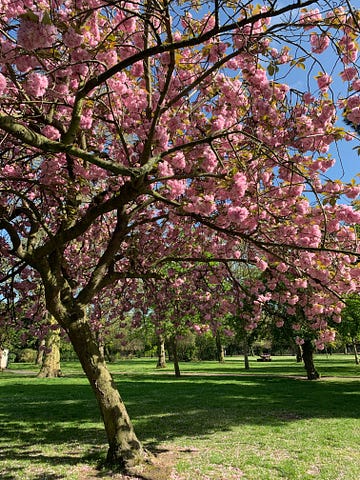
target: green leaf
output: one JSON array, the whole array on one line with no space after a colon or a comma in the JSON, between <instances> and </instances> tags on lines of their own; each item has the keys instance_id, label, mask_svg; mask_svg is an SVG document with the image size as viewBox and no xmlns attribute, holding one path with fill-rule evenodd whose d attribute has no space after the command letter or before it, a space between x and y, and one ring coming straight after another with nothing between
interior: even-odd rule
<instances>
[{"instance_id":1,"label":"green leaf","mask_svg":"<svg viewBox=\"0 0 360 480\"><path fill-rule=\"evenodd\" d=\"M29 10L26 13L19 15L19 17L25 20L33 21L34 22L39 23L39 18L36 14Z\"/></svg>"},{"instance_id":2,"label":"green leaf","mask_svg":"<svg viewBox=\"0 0 360 480\"><path fill-rule=\"evenodd\" d=\"M46 11L44 15L42 20L42 24L47 25L52 25L53 22L52 21L48 11Z\"/></svg>"}]
</instances>

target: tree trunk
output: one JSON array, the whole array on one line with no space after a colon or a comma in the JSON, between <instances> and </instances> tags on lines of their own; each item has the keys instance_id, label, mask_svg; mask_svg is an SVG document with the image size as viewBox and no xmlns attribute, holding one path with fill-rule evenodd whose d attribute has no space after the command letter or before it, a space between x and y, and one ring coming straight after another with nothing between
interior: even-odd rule
<instances>
[{"instance_id":1,"label":"tree trunk","mask_svg":"<svg viewBox=\"0 0 360 480\"><path fill-rule=\"evenodd\" d=\"M353 344L355 360L356 365L359 365L360 361L359 363L359 356L357 350L357 344L355 340L353 340Z\"/></svg>"},{"instance_id":2,"label":"tree trunk","mask_svg":"<svg viewBox=\"0 0 360 480\"><path fill-rule=\"evenodd\" d=\"M45 339L42 339L37 350L37 352L36 365L37 365L41 366L43 363L45 346L46 342Z\"/></svg>"},{"instance_id":3,"label":"tree trunk","mask_svg":"<svg viewBox=\"0 0 360 480\"><path fill-rule=\"evenodd\" d=\"M68 325L67 332L96 397L103 420L106 432L109 448L107 456L107 463L110 465L115 465L119 468L126 471L137 464L144 463L149 457L148 453L144 450L136 435L125 406L116 387L112 377L108 369L103 355L101 355L99 347L87 321L81 317L73 321Z\"/></svg>"},{"instance_id":4,"label":"tree trunk","mask_svg":"<svg viewBox=\"0 0 360 480\"><path fill-rule=\"evenodd\" d=\"M250 370L249 357L249 352L248 339L246 333L245 334L243 342L244 358L244 364L245 370Z\"/></svg>"},{"instance_id":5,"label":"tree trunk","mask_svg":"<svg viewBox=\"0 0 360 480\"><path fill-rule=\"evenodd\" d=\"M166 368L166 364L165 345L165 341L163 335L159 335L158 338L158 346L157 350L158 360L156 367L157 368Z\"/></svg>"},{"instance_id":6,"label":"tree trunk","mask_svg":"<svg viewBox=\"0 0 360 480\"><path fill-rule=\"evenodd\" d=\"M302 360L302 351L300 346L298 345L296 345L296 359L297 363L300 363Z\"/></svg>"},{"instance_id":7,"label":"tree trunk","mask_svg":"<svg viewBox=\"0 0 360 480\"><path fill-rule=\"evenodd\" d=\"M49 316L49 322L50 328L45 340L41 367L39 372L37 376L43 378L56 378L62 376L61 368L60 363L60 329L58 328L54 329L53 326L57 324L57 323L53 317Z\"/></svg>"},{"instance_id":8,"label":"tree trunk","mask_svg":"<svg viewBox=\"0 0 360 480\"><path fill-rule=\"evenodd\" d=\"M171 345L173 357L174 367L175 375L176 377L180 377L181 375L179 364L177 349L177 342L175 337L174 336L171 340Z\"/></svg>"},{"instance_id":9,"label":"tree trunk","mask_svg":"<svg viewBox=\"0 0 360 480\"><path fill-rule=\"evenodd\" d=\"M221 363L225 362L224 361L224 348L221 341L221 336L219 331L217 331L215 336L216 346L217 360Z\"/></svg>"},{"instance_id":10,"label":"tree trunk","mask_svg":"<svg viewBox=\"0 0 360 480\"><path fill-rule=\"evenodd\" d=\"M320 378L320 376L315 367L313 360L313 354L314 348L312 342L309 340L305 340L304 344L302 346L302 357L304 362L304 366L306 370L308 380L315 380Z\"/></svg>"}]
</instances>

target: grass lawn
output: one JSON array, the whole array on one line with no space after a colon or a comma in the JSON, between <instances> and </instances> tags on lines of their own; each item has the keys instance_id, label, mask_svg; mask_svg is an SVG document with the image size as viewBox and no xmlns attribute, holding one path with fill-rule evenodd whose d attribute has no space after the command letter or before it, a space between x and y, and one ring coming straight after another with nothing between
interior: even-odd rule
<instances>
[{"instance_id":1,"label":"grass lawn","mask_svg":"<svg viewBox=\"0 0 360 480\"><path fill-rule=\"evenodd\" d=\"M356 367L352 356L332 355L318 355L315 361L322 375L321 381L312 382L306 381L302 365L296 363L293 357L274 357L271 363L260 363L251 358L251 371L245 372L241 357L228 357L223 365L213 362L183 363L181 367L183 375L178 380L173 376L171 364L164 370L155 370L155 359L137 359L122 361L110 365L139 437L148 448L163 452L174 464L174 474L168 480L273 480L277 479L300 480L358 480L360 476L360 368ZM0 478L4 480L55 480L122 479L122 475L96 470L96 466L106 454L106 439L96 404L88 384L77 363L63 363L63 370L66 376L59 379L38 379L32 373L34 365L10 364L11 372L0 373Z\"/></svg>"}]
</instances>

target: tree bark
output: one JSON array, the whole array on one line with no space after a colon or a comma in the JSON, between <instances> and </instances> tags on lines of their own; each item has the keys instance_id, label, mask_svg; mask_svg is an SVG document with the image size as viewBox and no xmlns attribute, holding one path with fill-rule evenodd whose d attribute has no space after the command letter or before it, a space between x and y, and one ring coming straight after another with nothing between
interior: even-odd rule
<instances>
[{"instance_id":1,"label":"tree bark","mask_svg":"<svg viewBox=\"0 0 360 480\"><path fill-rule=\"evenodd\" d=\"M171 340L171 345L173 357L174 367L175 375L176 377L180 377L181 375L179 364L177 348L177 342L175 337L174 336Z\"/></svg>"},{"instance_id":2,"label":"tree bark","mask_svg":"<svg viewBox=\"0 0 360 480\"><path fill-rule=\"evenodd\" d=\"M244 360L244 364L245 370L250 370L249 357L249 352L248 339L245 331L244 341L243 339Z\"/></svg>"},{"instance_id":3,"label":"tree bark","mask_svg":"<svg viewBox=\"0 0 360 480\"><path fill-rule=\"evenodd\" d=\"M37 351L37 353L36 364L40 366L43 364L44 354L45 347L46 343L45 339L42 339L39 344Z\"/></svg>"},{"instance_id":4,"label":"tree bark","mask_svg":"<svg viewBox=\"0 0 360 480\"><path fill-rule=\"evenodd\" d=\"M221 363L223 363L225 361L224 356L224 348L221 341L221 336L219 331L217 331L216 334L215 338L216 344L217 360Z\"/></svg>"},{"instance_id":5,"label":"tree bark","mask_svg":"<svg viewBox=\"0 0 360 480\"><path fill-rule=\"evenodd\" d=\"M307 376L308 380L315 380L320 378L320 375L316 369L313 360L313 354L314 348L312 343L311 340L305 340L304 344L302 346L302 357L304 362L304 366L307 373Z\"/></svg>"},{"instance_id":6,"label":"tree bark","mask_svg":"<svg viewBox=\"0 0 360 480\"><path fill-rule=\"evenodd\" d=\"M135 433L134 429L124 404L116 387L112 377L107 367L104 357L101 353L99 347L88 323L85 318L80 318L71 322L67 328L67 332L96 397L103 420L106 432L109 448L107 456L107 463L110 465L115 465L121 469L127 471L132 467L143 462L149 458L149 454L143 448Z\"/></svg>"},{"instance_id":7,"label":"tree bark","mask_svg":"<svg viewBox=\"0 0 360 480\"><path fill-rule=\"evenodd\" d=\"M49 322L50 328L45 340L44 350L43 351L42 362L40 370L37 376L41 378L56 378L62 376L60 361L60 328L53 329L52 327L57 323L54 318L49 316Z\"/></svg>"},{"instance_id":8,"label":"tree bark","mask_svg":"<svg viewBox=\"0 0 360 480\"><path fill-rule=\"evenodd\" d=\"M300 346L298 345L296 345L296 359L297 363L300 363L302 360L302 351Z\"/></svg>"},{"instance_id":9,"label":"tree bark","mask_svg":"<svg viewBox=\"0 0 360 480\"><path fill-rule=\"evenodd\" d=\"M158 338L158 346L157 351L158 359L157 363L156 368L166 368L166 364L165 345L165 341L163 335L159 335Z\"/></svg>"},{"instance_id":10,"label":"tree bark","mask_svg":"<svg viewBox=\"0 0 360 480\"><path fill-rule=\"evenodd\" d=\"M359 362L359 357L357 349L357 345L356 340L353 340L353 344L355 360L356 365L359 365L360 361Z\"/></svg>"}]
</instances>

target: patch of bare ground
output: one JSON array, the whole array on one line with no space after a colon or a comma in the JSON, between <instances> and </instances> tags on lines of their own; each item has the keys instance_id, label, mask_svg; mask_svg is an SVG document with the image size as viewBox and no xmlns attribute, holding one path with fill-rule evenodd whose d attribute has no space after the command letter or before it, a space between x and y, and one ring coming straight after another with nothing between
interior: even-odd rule
<instances>
[{"instance_id":1,"label":"patch of bare ground","mask_svg":"<svg viewBox=\"0 0 360 480\"><path fill-rule=\"evenodd\" d=\"M75 467L75 469L71 472L77 476L79 480L160 480L167 480L171 479L174 472L174 467L179 453L176 449L170 450L164 450L156 452L153 456L151 463L147 463L139 467L135 467L125 474L106 469L100 471L94 467L89 465L83 465Z\"/></svg>"}]
</instances>

